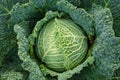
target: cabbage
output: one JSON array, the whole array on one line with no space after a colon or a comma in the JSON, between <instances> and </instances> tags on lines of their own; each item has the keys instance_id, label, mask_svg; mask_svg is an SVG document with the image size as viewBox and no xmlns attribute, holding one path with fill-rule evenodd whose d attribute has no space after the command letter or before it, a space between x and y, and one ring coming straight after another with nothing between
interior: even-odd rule
<instances>
[{"instance_id":1,"label":"cabbage","mask_svg":"<svg viewBox=\"0 0 120 80\"><path fill-rule=\"evenodd\" d=\"M51 20L46 24L44 25L39 34L39 38L38 36L36 47L37 45L37 54L38 56L47 66L48 67L56 71L64 71L69 70L75 67L81 63L85 57L87 50L87 39L84 34L82 30L72 21L68 19L60 19L56 18L52 20Z\"/></svg>"}]
</instances>

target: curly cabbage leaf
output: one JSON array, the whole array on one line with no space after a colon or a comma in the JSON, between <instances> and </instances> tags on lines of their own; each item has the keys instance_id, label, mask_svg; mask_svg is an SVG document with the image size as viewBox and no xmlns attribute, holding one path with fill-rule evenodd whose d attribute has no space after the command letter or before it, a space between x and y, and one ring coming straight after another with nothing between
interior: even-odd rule
<instances>
[{"instance_id":1,"label":"curly cabbage leaf","mask_svg":"<svg viewBox=\"0 0 120 80\"><path fill-rule=\"evenodd\" d=\"M113 28L115 31L116 36L119 36L120 38L120 0L110 0L110 1L107 7L109 7L112 13L114 23L113 21Z\"/></svg>"},{"instance_id":2,"label":"curly cabbage leaf","mask_svg":"<svg viewBox=\"0 0 120 80\"><path fill-rule=\"evenodd\" d=\"M35 80L33 79L37 80L41 79L39 80L45 80L44 76L43 75L39 69L39 67L35 61L34 59L31 59L28 53L29 51L29 43L27 37L29 33L28 22L22 22L20 23L15 25L15 29L14 27L16 33L18 34L17 37L18 41L17 45L18 43L18 51L19 49L18 54L19 55L21 60L23 60L23 61L22 65L24 69L30 72L29 77L28 79L31 80Z\"/></svg>"},{"instance_id":3,"label":"curly cabbage leaf","mask_svg":"<svg viewBox=\"0 0 120 80\"><path fill-rule=\"evenodd\" d=\"M112 12L113 22L113 28L115 31L115 35L120 37L120 26L119 28L120 22L120 0L80 0L82 5L79 6L82 7L86 9L86 10L90 10L90 8L91 8L93 3L95 3L102 6L106 8L110 8L111 12ZM89 7L88 8L88 6L89 6Z\"/></svg>"},{"instance_id":4,"label":"curly cabbage leaf","mask_svg":"<svg viewBox=\"0 0 120 80\"><path fill-rule=\"evenodd\" d=\"M39 16L41 18L42 16L42 19L45 14L44 13L49 10L56 10L56 3L60 0L29 0L29 3L23 4L18 4L14 5L11 11L11 20L16 23L17 23L23 20L30 20L32 18L33 19L34 18L38 18L35 16ZM70 2L78 6L80 3L80 1L78 0L67 0Z\"/></svg>"},{"instance_id":5,"label":"curly cabbage leaf","mask_svg":"<svg viewBox=\"0 0 120 80\"><path fill-rule=\"evenodd\" d=\"M25 77L29 76L24 74L28 74L27 72L22 69L20 65L21 65L21 62L17 54L16 55L18 48L17 50L16 39L16 34L15 34L13 29L13 25L10 20L10 16L11 12L10 11L14 4L18 3L16 2L23 3L27 2L27 0L0 0L0 80L10 80L23 79L23 80L27 78Z\"/></svg>"},{"instance_id":6,"label":"curly cabbage leaf","mask_svg":"<svg viewBox=\"0 0 120 80\"><path fill-rule=\"evenodd\" d=\"M114 72L120 68L120 39L119 37L115 37L115 34L113 28L112 30L113 22L112 15L110 11L110 9L106 8L104 8L100 6L93 5L92 10L94 16L95 30L98 35L97 36L92 53L95 58L95 64L90 67L88 67L84 69L83 70L80 74L74 77L72 78L76 78L75 77L77 78L75 80L79 80L77 79L84 80L97 80L95 79L100 80L115 80L113 79L120 80L119 75L114 75ZM81 78L78 78L76 77L78 76Z\"/></svg>"}]
</instances>

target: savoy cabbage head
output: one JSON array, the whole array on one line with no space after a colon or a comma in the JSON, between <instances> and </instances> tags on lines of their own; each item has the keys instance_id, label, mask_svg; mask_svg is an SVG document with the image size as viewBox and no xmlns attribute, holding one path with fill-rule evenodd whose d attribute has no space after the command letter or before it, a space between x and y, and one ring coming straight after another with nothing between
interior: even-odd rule
<instances>
[{"instance_id":1,"label":"savoy cabbage head","mask_svg":"<svg viewBox=\"0 0 120 80\"><path fill-rule=\"evenodd\" d=\"M0 0L0 47L0 52L1 50L0 57L0 79L3 80L119 80L120 78L120 20L120 0L28 0Z\"/></svg>"}]
</instances>

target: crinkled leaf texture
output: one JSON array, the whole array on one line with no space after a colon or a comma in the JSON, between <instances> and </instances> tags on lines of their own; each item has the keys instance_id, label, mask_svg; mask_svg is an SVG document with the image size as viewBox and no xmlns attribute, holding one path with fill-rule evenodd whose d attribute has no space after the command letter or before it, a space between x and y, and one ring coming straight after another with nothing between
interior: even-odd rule
<instances>
[{"instance_id":1,"label":"crinkled leaf texture","mask_svg":"<svg viewBox=\"0 0 120 80\"><path fill-rule=\"evenodd\" d=\"M113 16L113 22L114 20L113 24L113 27L115 31L116 36L119 36L120 38L120 0L110 0L110 1L107 7L109 7L111 11Z\"/></svg>"},{"instance_id":2,"label":"crinkled leaf texture","mask_svg":"<svg viewBox=\"0 0 120 80\"><path fill-rule=\"evenodd\" d=\"M37 61L35 60L35 56L33 56L34 54L33 53L32 46L35 45L34 43L35 42L35 38L37 38L37 35L41 27L42 27L43 24L45 24L47 20L48 20L56 16L58 16L58 14L57 15L56 14L53 15L51 14L53 17L50 16L46 18L44 18L41 20L37 22L35 29L33 30L33 34L29 36L29 41L28 41L28 28L27 28L28 24L26 25L26 27L22 26L22 24L25 24L26 22L21 24L22 23L18 24L15 26L15 30L18 36L18 45L19 45L19 52L18 53L21 60L23 60L23 67L26 70L30 72L30 76L29 76L29 79L33 80L36 79L44 80L44 79L47 79L49 77L43 74L51 73L51 75L55 76L55 75L58 75L58 78L59 80L66 80L67 78L70 78L70 80L108 80L109 79L112 80L112 79L118 79L119 80L120 79L119 76L116 76L117 75L113 76L115 71L118 70L120 68L120 38L119 37L115 37L115 35L113 28L113 19L112 19L112 14L111 14L111 11L108 8L103 8L103 7L95 5L95 3L92 8L92 10L90 11L91 12L91 14L87 13L86 10L83 9L83 8L78 8L69 3L69 2L62 0L61 1L57 2L57 4L55 3L56 5L54 5L55 6L55 9L52 10L57 10L57 11L65 12L66 14L69 14L70 18L77 24L80 25L84 30L86 32L89 38L91 38L91 36L94 36L94 33L96 36L95 36L96 37L93 45L91 46L91 49L87 52L92 53L93 56L95 57L95 63L92 65L87 67L84 67L85 66L89 64L86 61L88 60L88 61L92 62L94 60L88 57L87 60L85 61L84 63L79 66L73 69L74 69L67 72L67 71L60 74L52 71L47 68L46 68L42 65L40 66L38 65ZM19 22L23 20L28 20L29 18L33 18L33 16L31 16L29 14L31 14L30 11L27 11L27 8L24 7L22 7L22 5L19 5L21 9L20 9L16 7L12 12L14 14L14 16L12 16L12 17L14 21L18 21ZM25 6L32 5L33 6L33 8L31 8L32 14L35 14L37 12L43 10L44 9L46 10L45 12L52 8L48 8L48 10L46 10L46 8L44 8L44 6L46 2L43 1L44 3L41 4L41 3L38 1L38 3L36 3L33 0L29 0L32 1L31 3L25 4ZM80 74L77 75L75 75L72 78L70 78L73 73L79 73L80 72ZM19 14L19 12L14 14L14 12L17 12L17 9L20 10L21 12L23 12L23 14ZM20 18L21 20L19 20L19 18L17 18L17 17L20 17L21 16L24 15L22 18ZM39 67L44 67L44 68L42 68L41 71ZM29 47L29 41L30 41L30 47ZM24 13L29 15L24 15ZM29 49L31 49L31 51L29 52ZM13 17L17 16L16 18ZM37 4L40 4L37 6ZM21 11L22 9L23 11ZM26 12L24 12L26 10ZM32 55L31 57L30 55ZM81 66L83 66L82 68ZM53 78L51 78L53 80ZM44 0L47 1L47 0ZM40 26L37 26L40 25ZM82 71L79 71L82 70Z\"/></svg>"},{"instance_id":3,"label":"crinkled leaf texture","mask_svg":"<svg viewBox=\"0 0 120 80\"><path fill-rule=\"evenodd\" d=\"M120 0L80 0L82 5L79 6L82 7L88 10L92 7L92 3L95 3L102 6L106 8L106 7L110 8L111 12L112 12L113 20L113 28L115 31L115 35L120 37L120 25L119 27L120 23ZM88 8L88 6L89 6L89 7Z\"/></svg>"},{"instance_id":4,"label":"crinkled leaf texture","mask_svg":"<svg viewBox=\"0 0 120 80\"><path fill-rule=\"evenodd\" d=\"M120 80L119 75L114 75L114 73L117 69L119 73L120 63L120 39L119 37L115 37L115 34L113 28L112 29L113 24L112 13L111 15L110 9L101 7L102 6L93 5L92 10L94 18L94 24L96 33L96 37L95 44L94 44L92 53L95 58L95 64L93 66L85 68L80 74L81 75L76 75L80 77L81 78L77 78L74 80L79 80L77 79L84 80ZM72 77L74 78L77 76Z\"/></svg>"},{"instance_id":5,"label":"crinkled leaf texture","mask_svg":"<svg viewBox=\"0 0 120 80\"><path fill-rule=\"evenodd\" d=\"M11 11L11 17L12 21L17 23L18 22L22 21L23 20L30 20L32 18L36 17L36 15L40 17L43 16L44 16L45 12L51 10L57 10L56 5L56 3L60 0L29 0L29 3L24 4L20 5L22 4L18 4L14 5ZM70 2L78 6L79 6L80 2L79 0L67 0Z\"/></svg>"},{"instance_id":6,"label":"crinkled leaf texture","mask_svg":"<svg viewBox=\"0 0 120 80\"><path fill-rule=\"evenodd\" d=\"M115 34L116 35L113 37L118 38L117 41L119 41L119 39L120 38L116 37L115 36L120 36L120 24L119 26L120 20L120 0L79 0L82 2L80 3L84 5L80 5L81 7L85 7L83 8L90 10L92 2L93 3L95 3L100 5L104 7L105 8L110 8L111 14L112 12L113 22L113 26L112 26L115 32ZM115 73L113 77L113 79L115 79L119 80L120 78L120 68L114 71ZM117 45L116 43L116 48L118 48L119 50L119 47L118 47L120 43L118 43ZM120 53L118 50L118 52L115 50L117 49L113 50L117 52L114 52L115 53L119 53ZM86 6L87 4L87 8ZM89 9L88 8L89 5ZM110 51L109 53L111 53Z\"/></svg>"},{"instance_id":7,"label":"crinkled leaf texture","mask_svg":"<svg viewBox=\"0 0 120 80\"><path fill-rule=\"evenodd\" d=\"M30 72L29 77L28 79L31 80L45 80L45 79L39 68L39 66L35 61L35 60L30 57L29 50L29 42L27 38L27 37L29 33L28 22L22 22L20 23L15 25L14 28L15 32L17 33L18 45L18 54L21 60L23 60L23 64L22 65L24 69Z\"/></svg>"},{"instance_id":8,"label":"crinkled leaf texture","mask_svg":"<svg viewBox=\"0 0 120 80\"><path fill-rule=\"evenodd\" d=\"M13 26L13 25L10 20L10 16L11 12L10 11L14 4L18 3L16 2L23 3L27 2L27 0L0 0L0 80L11 80L22 79L22 80L26 79L28 73L22 69L20 65L22 64L20 63L22 63L17 54L16 55L18 48L17 50L16 40L16 36L15 38L16 34L14 33Z\"/></svg>"}]
</instances>

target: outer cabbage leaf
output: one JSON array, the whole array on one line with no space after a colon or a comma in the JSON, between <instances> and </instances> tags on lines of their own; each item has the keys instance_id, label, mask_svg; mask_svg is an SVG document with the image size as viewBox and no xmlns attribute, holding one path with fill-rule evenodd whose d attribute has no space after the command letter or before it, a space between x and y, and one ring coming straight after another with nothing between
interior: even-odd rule
<instances>
[{"instance_id":1,"label":"outer cabbage leaf","mask_svg":"<svg viewBox=\"0 0 120 80\"><path fill-rule=\"evenodd\" d=\"M29 2L25 4L18 4L14 5L11 11L11 20L16 23L21 21L24 20L30 20L32 17L32 19L36 17L37 18L39 18L35 16L39 16L40 18L39 19L43 17L45 12L49 10L57 10L56 7L56 3L60 0L29 0ZM78 0L79 1L75 0L67 0L70 2L76 5L80 4L80 1Z\"/></svg>"},{"instance_id":2,"label":"outer cabbage leaf","mask_svg":"<svg viewBox=\"0 0 120 80\"><path fill-rule=\"evenodd\" d=\"M107 36L111 37L115 36L113 28L112 29L113 24L113 20L111 12L109 8L102 8L101 6L97 6L93 4L92 10L94 10L92 12L94 20L94 25L95 29L96 37L98 37L103 33Z\"/></svg>"},{"instance_id":3,"label":"outer cabbage leaf","mask_svg":"<svg viewBox=\"0 0 120 80\"><path fill-rule=\"evenodd\" d=\"M93 5L92 10L94 17L94 22L95 30L97 34L96 37L97 37L95 41L95 44L94 44L92 53L95 58L95 64L90 67L84 68L82 72L81 71L80 75L76 75L80 77L80 78L77 77L76 79L76 80L80 79L81 80L109 80L107 79L111 80L113 79L120 80L119 75L114 75L114 72L120 68L120 39L119 37L115 37L115 35L113 29L112 30L113 22L112 15L109 9L108 8L104 8L100 6ZM74 77L72 78L75 78L76 76Z\"/></svg>"},{"instance_id":4,"label":"outer cabbage leaf","mask_svg":"<svg viewBox=\"0 0 120 80\"><path fill-rule=\"evenodd\" d=\"M116 36L119 36L120 38L120 0L110 0L110 1L107 7L109 7L111 11L113 16L113 22L114 20L113 24L113 27L115 31Z\"/></svg>"},{"instance_id":5,"label":"outer cabbage leaf","mask_svg":"<svg viewBox=\"0 0 120 80\"><path fill-rule=\"evenodd\" d=\"M15 36L16 36L13 30L13 26L11 22L10 21L10 14L11 14L10 10L13 6L15 4L18 2L23 3L27 2L27 0L0 0L0 79L3 80L10 80L23 79L23 80L26 78L22 75L24 75L24 73L27 73L20 67L19 67L20 65L21 63L17 55L15 54L17 50L16 40ZM11 73L11 75L16 75L15 74L18 76L14 77L12 76L12 78L9 74ZM15 66L18 65L19 65L19 66Z\"/></svg>"},{"instance_id":6,"label":"outer cabbage leaf","mask_svg":"<svg viewBox=\"0 0 120 80\"><path fill-rule=\"evenodd\" d=\"M80 0L82 5L79 6L82 7L88 10L90 10L92 3L95 3L101 5L101 6L110 8L110 9L112 13L113 19L114 23L113 21L113 27L115 31L116 36L119 36L120 38L120 25L119 27L120 23L120 0ZM89 6L89 7L88 8L88 6Z\"/></svg>"},{"instance_id":7,"label":"outer cabbage leaf","mask_svg":"<svg viewBox=\"0 0 120 80\"><path fill-rule=\"evenodd\" d=\"M116 36L119 36L120 38L120 0L95 0L95 4L96 3L105 7L111 8L110 9L112 13L113 19L114 23L113 21L113 27L115 31Z\"/></svg>"},{"instance_id":8,"label":"outer cabbage leaf","mask_svg":"<svg viewBox=\"0 0 120 80\"><path fill-rule=\"evenodd\" d=\"M37 8L41 9L42 8L46 8L46 10L52 9L50 10L56 10L56 3L61 0L30 0L30 4L31 3ZM67 0L67 1L76 6L79 6L80 4L80 0Z\"/></svg>"},{"instance_id":9,"label":"outer cabbage leaf","mask_svg":"<svg viewBox=\"0 0 120 80\"><path fill-rule=\"evenodd\" d=\"M18 45L18 54L21 60L23 61L22 66L24 69L30 72L29 77L28 79L31 80L45 80L44 76L43 75L39 69L39 66L38 65L32 57L30 57L29 50L29 42L27 38L28 38L29 33L28 22L24 21L26 22L22 22L20 23L15 25L14 28L15 32L17 33Z\"/></svg>"},{"instance_id":10,"label":"outer cabbage leaf","mask_svg":"<svg viewBox=\"0 0 120 80\"><path fill-rule=\"evenodd\" d=\"M120 0L79 0L82 2L80 3L84 5L80 5L80 6L85 8L88 9L88 7L85 6L88 5L89 5L89 9L91 8L91 4L94 3L101 5L106 8L106 7L110 8L111 13L112 11L113 23L113 28L115 32L115 36L116 36L120 37ZM117 76L115 75L120 76L120 69L118 69L117 71L116 69L114 76ZM120 78L118 77L115 78L119 80ZM86 1L87 1L87 2L86 3Z\"/></svg>"},{"instance_id":11,"label":"outer cabbage leaf","mask_svg":"<svg viewBox=\"0 0 120 80\"><path fill-rule=\"evenodd\" d=\"M19 4L14 5L11 11L11 21L16 23L24 20L30 20L30 19L35 17L35 14L36 16L38 11L39 13L39 11L35 9L35 8L32 4L28 3L24 4L21 5Z\"/></svg>"},{"instance_id":12,"label":"outer cabbage leaf","mask_svg":"<svg viewBox=\"0 0 120 80\"><path fill-rule=\"evenodd\" d=\"M111 49L107 50L111 52L109 52L110 57L109 57L108 61L112 61L108 63L110 63L110 66L112 69L108 71L112 71L107 73L111 73L111 76L113 76L113 79L118 79L119 80L120 78L120 73L119 75L120 67L120 58L119 60L120 56L120 49L119 51L120 47L120 41L119 43L120 39L119 37L115 37L117 35L118 36L118 34L116 34L120 32L117 32L116 31L115 29L115 32L114 33L113 28L119 30L118 31L120 30L116 27L119 27L115 25L119 25L114 23L117 23L115 21L117 20L119 22L120 20L118 20L120 18L119 15L119 9L117 9L116 11L115 6L116 7L118 8L119 3L120 1L114 0L110 0L109 5L108 3L108 7L110 7L110 10L108 9L108 11L106 7L105 9L104 7L104 12L105 10L106 9L106 13L105 14L106 14L106 18L104 18L107 19L103 21L105 21L105 24L102 24L106 26L105 28L107 29L100 34L102 35L105 37L109 36L108 37L109 39L108 38L108 42L111 42L107 45L111 45L109 47L112 49L110 50ZM97 7L94 11L94 13L96 9L96 13L95 14L99 13L98 12L97 10L100 10L100 6L99 8ZM116 19L115 20L114 12L115 14L118 18L118 19ZM112 10L112 8L113 6L113 9L115 9L115 10L113 10L112 13L109 11ZM101 18L98 19L104 19L102 16L103 15L102 13ZM109 34L113 35L113 36L107 35L108 33ZM101 12L103 13L102 10L102 6L101 8ZM110 15L110 14L112 15L110 16L109 17L108 19L108 15ZM107 25L109 25L108 29L107 27L106 24ZM105 35L106 33L106 35L108 36L104 36L104 33ZM107 42L106 40L105 44ZM112 19L113 16L113 21ZM95 21L97 20L96 18ZM99 14L98 16L100 16ZM111 22L110 20L111 18ZM108 22L109 20L109 24ZM113 74L114 73L116 74Z\"/></svg>"}]
</instances>

